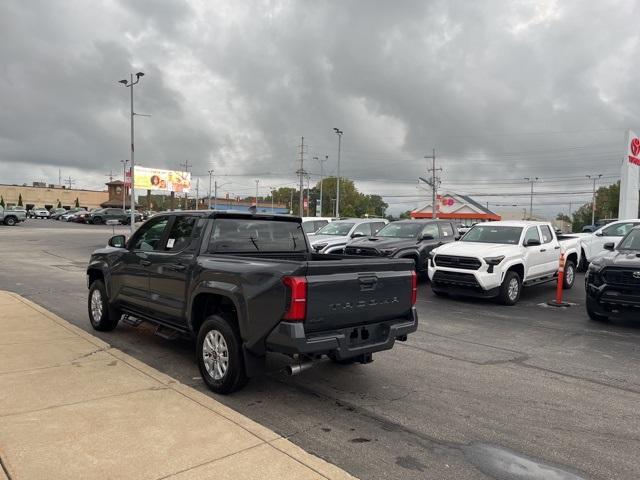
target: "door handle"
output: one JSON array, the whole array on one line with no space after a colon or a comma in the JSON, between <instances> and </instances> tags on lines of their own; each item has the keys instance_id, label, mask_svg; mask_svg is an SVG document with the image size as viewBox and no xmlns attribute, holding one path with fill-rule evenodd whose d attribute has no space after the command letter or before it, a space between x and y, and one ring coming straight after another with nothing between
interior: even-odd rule
<instances>
[{"instance_id":1,"label":"door handle","mask_svg":"<svg viewBox=\"0 0 640 480\"><path fill-rule=\"evenodd\" d=\"M555 246L554 249L557 250L561 248L559 245L557 246Z\"/></svg>"},{"instance_id":2,"label":"door handle","mask_svg":"<svg viewBox=\"0 0 640 480\"><path fill-rule=\"evenodd\" d=\"M168 265L167 268L174 271L182 271L186 270L186 266L182 264L176 264L172 265Z\"/></svg>"},{"instance_id":3,"label":"door handle","mask_svg":"<svg viewBox=\"0 0 640 480\"><path fill-rule=\"evenodd\" d=\"M546 249L541 249L540 252L546 252Z\"/></svg>"},{"instance_id":4,"label":"door handle","mask_svg":"<svg viewBox=\"0 0 640 480\"><path fill-rule=\"evenodd\" d=\"M145 260L140 260L140 265L145 266L149 266L153 263L151 261Z\"/></svg>"}]
</instances>

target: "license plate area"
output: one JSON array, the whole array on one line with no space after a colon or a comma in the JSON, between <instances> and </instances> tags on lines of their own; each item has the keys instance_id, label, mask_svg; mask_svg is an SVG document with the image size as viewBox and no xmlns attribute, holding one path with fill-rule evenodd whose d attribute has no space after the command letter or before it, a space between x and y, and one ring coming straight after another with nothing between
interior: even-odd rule
<instances>
[{"instance_id":1,"label":"license plate area","mask_svg":"<svg viewBox=\"0 0 640 480\"><path fill-rule=\"evenodd\" d=\"M354 327L346 330L347 342L349 347L354 347L385 342L388 338L390 330L388 325L384 324L379 324L375 325Z\"/></svg>"}]
</instances>

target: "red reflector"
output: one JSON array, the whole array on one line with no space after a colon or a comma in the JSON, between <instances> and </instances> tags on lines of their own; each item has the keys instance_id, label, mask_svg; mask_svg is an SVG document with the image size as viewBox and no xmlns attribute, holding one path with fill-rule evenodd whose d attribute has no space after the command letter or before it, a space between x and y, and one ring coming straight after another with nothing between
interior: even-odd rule
<instances>
[{"instance_id":1,"label":"red reflector","mask_svg":"<svg viewBox=\"0 0 640 480\"><path fill-rule=\"evenodd\" d=\"M417 299L417 275L415 271L412 271L411 288L412 286L411 300L411 304L415 306Z\"/></svg>"},{"instance_id":2,"label":"red reflector","mask_svg":"<svg viewBox=\"0 0 640 480\"><path fill-rule=\"evenodd\" d=\"M302 321L306 318L307 294L307 281L305 277L283 277L283 283L290 289L290 302L289 307L282 319Z\"/></svg>"}]
</instances>

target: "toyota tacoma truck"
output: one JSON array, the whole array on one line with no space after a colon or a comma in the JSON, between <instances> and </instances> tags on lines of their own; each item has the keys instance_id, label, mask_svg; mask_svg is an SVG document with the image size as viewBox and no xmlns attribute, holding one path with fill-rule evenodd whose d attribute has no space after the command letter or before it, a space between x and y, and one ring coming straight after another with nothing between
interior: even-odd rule
<instances>
[{"instance_id":1,"label":"toyota tacoma truck","mask_svg":"<svg viewBox=\"0 0 640 480\"><path fill-rule=\"evenodd\" d=\"M20 222L24 222L26 219L26 212L23 210L14 209L16 210L6 209L0 204L0 223L3 223L8 226L15 226Z\"/></svg>"},{"instance_id":2,"label":"toyota tacoma truck","mask_svg":"<svg viewBox=\"0 0 640 480\"><path fill-rule=\"evenodd\" d=\"M617 246L612 241L604 244L605 253L593 259L589 266L585 277L586 299L586 310L591 319L597 321L605 321L612 317L625 317L633 319L640 319L640 227L635 227L621 240Z\"/></svg>"},{"instance_id":3,"label":"toyota tacoma truck","mask_svg":"<svg viewBox=\"0 0 640 480\"><path fill-rule=\"evenodd\" d=\"M526 221L502 221L476 224L459 241L441 246L431 251L428 270L433 292L437 295L455 294L469 296L496 298L504 305L515 305L520 297L522 287L557 280L560 255L564 254L565 261L564 278L564 289L571 289L575 280L576 268L581 258L580 239L572 237L557 237L550 223Z\"/></svg>"},{"instance_id":4,"label":"toyota tacoma truck","mask_svg":"<svg viewBox=\"0 0 640 480\"><path fill-rule=\"evenodd\" d=\"M158 335L168 337L187 335L195 339L197 362L204 381L212 391L224 394L240 389L249 378L263 372L267 352L275 352L289 356L294 361L287 367L290 374L298 373L326 355L337 363L370 363L374 352L391 349L396 340L403 341L417 329L416 298L417 286L413 260L375 258L365 259L312 252L298 217L224 212L174 212L155 215L141 226L128 241L121 235L112 236L106 248L95 251L91 256L87 271L89 320L95 330L112 331L123 317L126 323L146 321L156 325Z\"/></svg>"}]
</instances>

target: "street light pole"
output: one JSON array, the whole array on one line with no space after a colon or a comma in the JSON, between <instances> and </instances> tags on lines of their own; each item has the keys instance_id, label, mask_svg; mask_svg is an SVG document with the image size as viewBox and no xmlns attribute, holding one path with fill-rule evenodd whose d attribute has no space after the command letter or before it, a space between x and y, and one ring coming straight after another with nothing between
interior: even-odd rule
<instances>
[{"instance_id":1,"label":"street light pole","mask_svg":"<svg viewBox=\"0 0 640 480\"><path fill-rule=\"evenodd\" d=\"M258 201L259 183L259 179L256 179L255 181L256 185L256 189L255 200L256 210L258 206Z\"/></svg>"},{"instance_id":2,"label":"street light pole","mask_svg":"<svg viewBox=\"0 0 640 480\"><path fill-rule=\"evenodd\" d=\"M586 175L586 177L593 181L593 186L592 207L592 221L591 225L595 225L595 221L596 199L596 183L603 175L601 174L597 174L599 175Z\"/></svg>"},{"instance_id":3,"label":"street light pole","mask_svg":"<svg viewBox=\"0 0 640 480\"><path fill-rule=\"evenodd\" d=\"M324 175L323 170L323 166L326 161L328 161L328 154L327 156L326 154L324 159L319 159L318 157L314 157L315 160L319 161L320 165L320 174L321 178L320 183L320 199L319 197L320 209L316 208L316 216L322 217L323 197L323 181Z\"/></svg>"},{"instance_id":4,"label":"street light pole","mask_svg":"<svg viewBox=\"0 0 640 480\"><path fill-rule=\"evenodd\" d=\"M340 175L341 153L341 138L344 132L337 128L334 128L334 131L338 137L338 151L337 174L336 194L335 217L339 219L340 197Z\"/></svg>"},{"instance_id":5,"label":"street light pole","mask_svg":"<svg viewBox=\"0 0 640 480\"><path fill-rule=\"evenodd\" d=\"M272 215L274 212L274 193L275 191L273 185L271 188L270 186L271 192L271 205Z\"/></svg>"},{"instance_id":6,"label":"street light pole","mask_svg":"<svg viewBox=\"0 0 640 480\"><path fill-rule=\"evenodd\" d=\"M134 109L134 102L133 87L139 82L141 77L144 76L144 72L137 72L135 82L133 79L134 74L130 73L130 80L120 80L119 83L123 84L125 87L130 88L130 115L131 149L131 156L130 160L131 164L131 213L130 222L131 234L133 235L135 228L135 180L134 139L134 118L135 114Z\"/></svg>"},{"instance_id":7,"label":"street light pole","mask_svg":"<svg viewBox=\"0 0 640 480\"><path fill-rule=\"evenodd\" d=\"M534 183L538 181L540 177L524 177L524 180L531 183L530 204L529 216L529 220L533 219L532 211L533 205Z\"/></svg>"},{"instance_id":8,"label":"street light pole","mask_svg":"<svg viewBox=\"0 0 640 480\"><path fill-rule=\"evenodd\" d=\"M119 161L123 164L123 195L122 193L123 201L123 210L126 210L126 166L129 161L128 159L127 159Z\"/></svg>"},{"instance_id":9,"label":"street light pole","mask_svg":"<svg viewBox=\"0 0 640 480\"><path fill-rule=\"evenodd\" d=\"M211 210L211 196L212 192L211 188L212 178L214 171L213 169L208 171L209 177L209 189L208 196L209 194L208 203L208 209Z\"/></svg>"}]
</instances>

